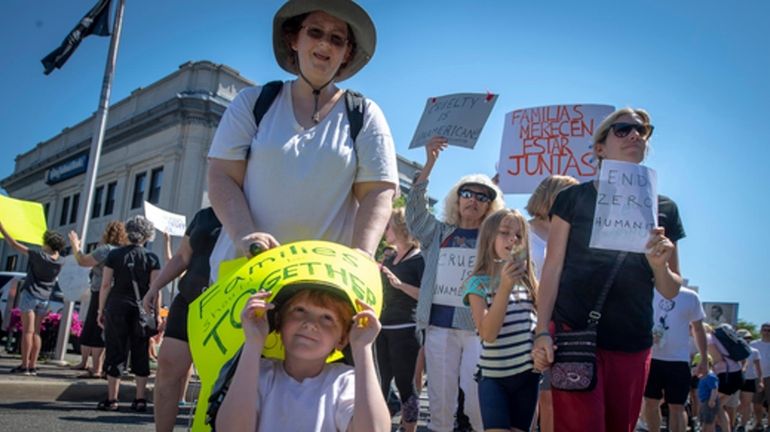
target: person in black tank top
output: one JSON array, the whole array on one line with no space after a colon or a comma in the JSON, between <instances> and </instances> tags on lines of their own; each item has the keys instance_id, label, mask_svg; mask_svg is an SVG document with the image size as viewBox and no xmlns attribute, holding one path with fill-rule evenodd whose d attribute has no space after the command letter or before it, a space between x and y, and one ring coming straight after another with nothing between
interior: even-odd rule
<instances>
[{"instance_id":1,"label":"person in black tank top","mask_svg":"<svg viewBox=\"0 0 770 432\"><path fill-rule=\"evenodd\" d=\"M189 304L196 299L209 284L209 257L221 230L221 223L210 206L197 212L188 227L180 245L175 254L151 284L150 289L143 299L146 308L155 303L159 290L185 272L179 283L179 292L173 300L169 310L164 338L159 354L154 398L156 431L172 431L175 424L180 401L183 401L188 376L192 362L187 333L187 314Z\"/></svg>"}]
</instances>

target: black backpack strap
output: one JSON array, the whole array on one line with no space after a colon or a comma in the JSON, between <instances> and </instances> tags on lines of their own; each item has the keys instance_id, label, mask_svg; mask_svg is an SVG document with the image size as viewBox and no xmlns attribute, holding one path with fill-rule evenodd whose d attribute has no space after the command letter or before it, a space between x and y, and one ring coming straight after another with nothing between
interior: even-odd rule
<instances>
[{"instance_id":1,"label":"black backpack strap","mask_svg":"<svg viewBox=\"0 0 770 432\"><path fill-rule=\"evenodd\" d=\"M353 141L355 142L363 126L365 111L365 99L362 94L351 90L346 90L345 95L345 101L348 119L350 126L350 135Z\"/></svg>"},{"instance_id":2,"label":"black backpack strap","mask_svg":"<svg viewBox=\"0 0 770 432\"><path fill-rule=\"evenodd\" d=\"M253 108L253 114L256 125L258 129L262 119L272 105L279 94L283 86L283 81L272 81L263 85L263 86ZM251 151L250 146L247 151L246 160L249 159Z\"/></svg>"}]
</instances>

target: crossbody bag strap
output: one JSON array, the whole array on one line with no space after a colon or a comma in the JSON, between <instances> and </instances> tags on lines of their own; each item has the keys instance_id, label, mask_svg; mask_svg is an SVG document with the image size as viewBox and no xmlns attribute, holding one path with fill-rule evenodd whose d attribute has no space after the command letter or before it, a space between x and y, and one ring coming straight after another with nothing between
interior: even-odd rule
<instances>
[{"instance_id":1,"label":"crossbody bag strap","mask_svg":"<svg viewBox=\"0 0 770 432\"><path fill-rule=\"evenodd\" d=\"M135 259L131 262L127 264L130 270L132 284L137 304L137 305L141 311L143 308L142 299L139 291L138 284L135 274Z\"/></svg>"},{"instance_id":2,"label":"crossbody bag strap","mask_svg":"<svg viewBox=\"0 0 770 432\"><path fill-rule=\"evenodd\" d=\"M593 308L589 313L588 322L588 327L596 327L602 315L601 311L608 295L610 289L615 280L621 266L627 255L627 251L621 251L617 256L609 275L601 291Z\"/></svg>"}]
</instances>

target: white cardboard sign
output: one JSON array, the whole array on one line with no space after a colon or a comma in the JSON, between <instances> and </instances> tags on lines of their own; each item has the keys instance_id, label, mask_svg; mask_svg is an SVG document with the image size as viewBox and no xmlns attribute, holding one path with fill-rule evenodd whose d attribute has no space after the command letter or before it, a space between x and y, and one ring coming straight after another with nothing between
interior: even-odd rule
<instances>
[{"instance_id":1,"label":"white cardboard sign","mask_svg":"<svg viewBox=\"0 0 770 432\"><path fill-rule=\"evenodd\" d=\"M460 307L466 307L462 301L464 289L464 282L470 275L475 265L476 253L476 248L449 247L451 248L441 248L436 275L435 290L434 292L433 303L449 306Z\"/></svg>"},{"instance_id":2,"label":"white cardboard sign","mask_svg":"<svg viewBox=\"0 0 770 432\"><path fill-rule=\"evenodd\" d=\"M532 193L541 181L551 175L569 175L583 182L594 178L597 172L592 149L592 136L594 131L605 117L614 111L614 107L607 105L585 104L555 105L521 109L506 113L498 168L500 179L499 186L504 193L521 194Z\"/></svg>"},{"instance_id":3,"label":"white cardboard sign","mask_svg":"<svg viewBox=\"0 0 770 432\"><path fill-rule=\"evenodd\" d=\"M173 236L184 236L186 225L186 216L172 213L155 206L146 201L144 203L145 217L153 223L156 229Z\"/></svg>"},{"instance_id":4,"label":"white cardboard sign","mask_svg":"<svg viewBox=\"0 0 770 432\"><path fill-rule=\"evenodd\" d=\"M90 267L81 267L77 262L73 254L62 258L63 262L62 268L58 276L58 282L65 300L73 302L77 301L89 287L90 284L89 279Z\"/></svg>"},{"instance_id":5,"label":"white cardboard sign","mask_svg":"<svg viewBox=\"0 0 770 432\"><path fill-rule=\"evenodd\" d=\"M601 167L593 227L589 246L593 248L645 253L650 236L650 231L657 226L658 205L657 194L657 177L655 171L639 164L609 160L604 160Z\"/></svg>"},{"instance_id":6,"label":"white cardboard sign","mask_svg":"<svg viewBox=\"0 0 770 432\"><path fill-rule=\"evenodd\" d=\"M410 149L425 146L432 136L442 136L448 139L448 144L461 147L470 148L474 147L499 95L480 93L460 93L430 98L426 101L425 108L409 147Z\"/></svg>"}]
</instances>

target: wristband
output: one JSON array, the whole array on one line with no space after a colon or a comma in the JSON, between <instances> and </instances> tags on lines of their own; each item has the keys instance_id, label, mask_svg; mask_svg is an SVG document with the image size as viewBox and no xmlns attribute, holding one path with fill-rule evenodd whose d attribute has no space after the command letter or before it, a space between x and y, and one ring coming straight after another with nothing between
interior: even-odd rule
<instances>
[{"instance_id":1,"label":"wristband","mask_svg":"<svg viewBox=\"0 0 770 432\"><path fill-rule=\"evenodd\" d=\"M547 336L550 338L551 338L551 336L550 332L546 331L544 331L535 335L533 339L533 342L542 337Z\"/></svg>"}]
</instances>

